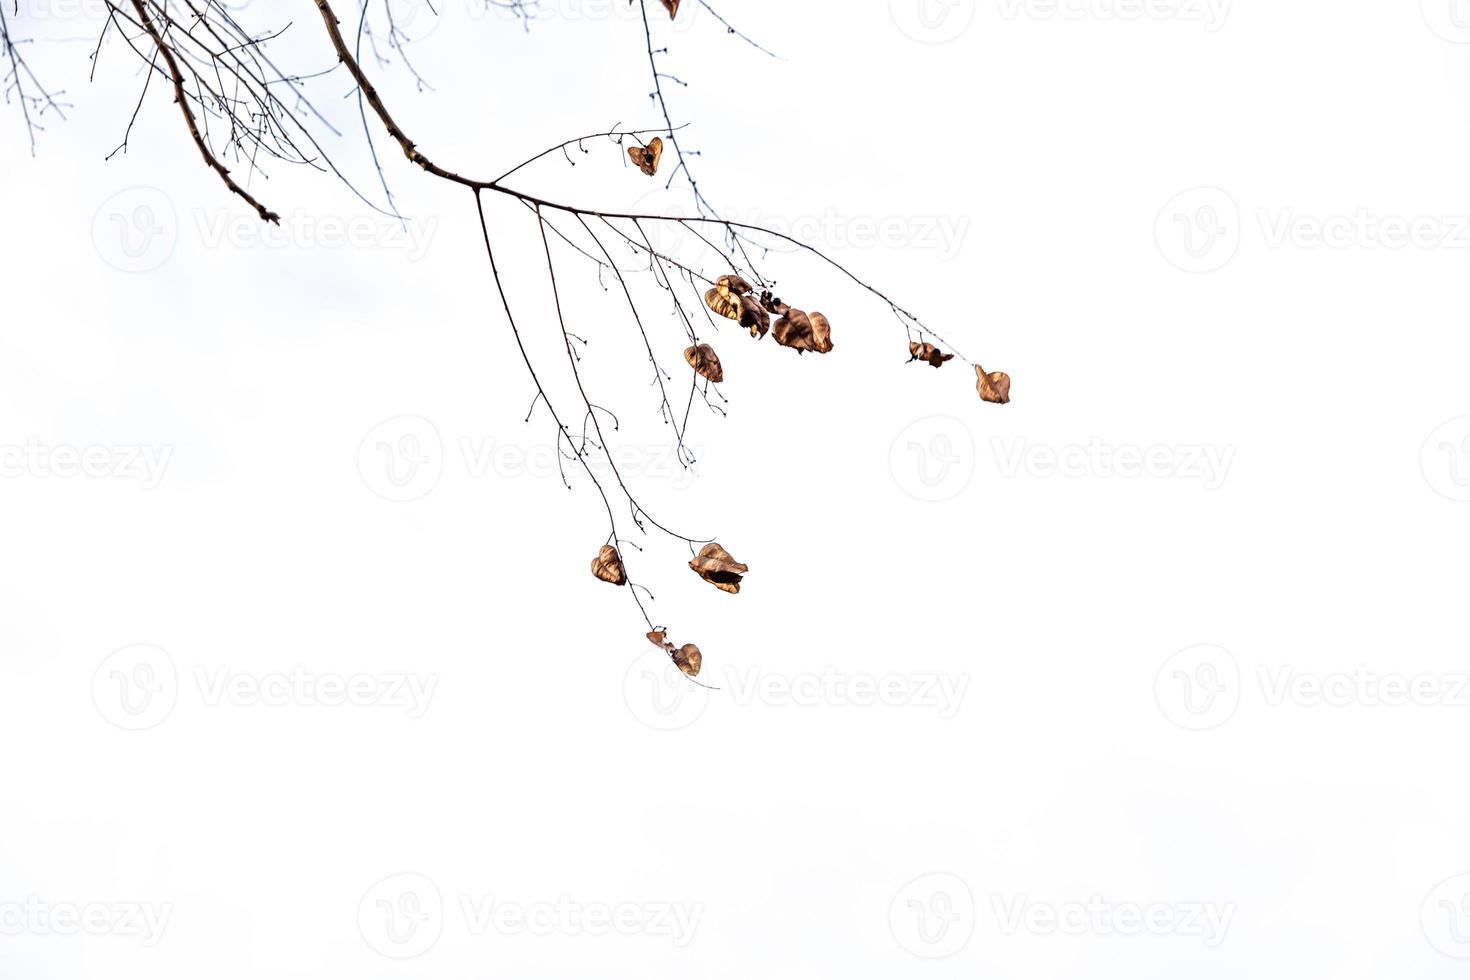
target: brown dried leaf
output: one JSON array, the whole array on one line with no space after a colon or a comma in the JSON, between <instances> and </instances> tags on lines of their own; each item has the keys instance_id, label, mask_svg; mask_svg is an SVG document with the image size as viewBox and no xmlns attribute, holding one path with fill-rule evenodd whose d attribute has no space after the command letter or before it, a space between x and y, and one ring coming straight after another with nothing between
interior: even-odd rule
<instances>
[{"instance_id":1,"label":"brown dried leaf","mask_svg":"<svg viewBox=\"0 0 1470 980\"><path fill-rule=\"evenodd\" d=\"M753 287L748 284L742 277L734 274L719 277L715 286L723 292L728 292L743 296L753 291Z\"/></svg>"},{"instance_id":2,"label":"brown dried leaf","mask_svg":"<svg viewBox=\"0 0 1470 980\"><path fill-rule=\"evenodd\" d=\"M827 353L833 349L831 338L831 326L826 317L819 313L808 314L800 310L790 309L786 315L774 325L772 335L779 344L795 349L800 353L808 351Z\"/></svg>"},{"instance_id":3,"label":"brown dried leaf","mask_svg":"<svg viewBox=\"0 0 1470 980\"><path fill-rule=\"evenodd\" d=\"M592 573L599 579L617 586L621 586L627 583L626 573L617 550L612 545L603 545L598 556L592 561L591 566Z\"/></svg>"},{"instance_id":4,"label":"brown dried leaf","mask_svg":"<svg viewBox=\"0 0 1470 980\"><path fill-rule=\"evenodd\" d=\"M647 633L647 638L656 646L668 653L676 666L688 676L697 677L702 667L702 653L695 644L686 644L678 648L666 639L666 631L655 631Z\"/></svg>"},{"instance_id":5,"label":"brown dried leaf","mask_svg":"<svg viewBox=\"0 0 1470 980\"><path fill-rule=\"evenodd\" d=\"M709 289L705 294L705 303L716 313L731 320L741 320L743 313L743 307L738 296L727 291L722 291L718 287Z\"/></svg>"},{"instance_id":6,"label":"brown dried leaf","mask_svg":"<svg viewBox=\"0 0 1470 980\"><path fill-rule=\"evenodd\" d=\"M976 364L975 369L977 376L977 389L983 401L999 404L1007 404L1010 400L1009 396L1011 384L1010 376L1002 372L986 373L980 365Z\"/></svg>"},{"instance_id":7,"label":"brown dried leaf","mask_svg":"<svg viewBox=\"0 0 1470 980\"><path fill-rule=\"evenodd\" d=\"M660 137L654 137L645 147L637 146L628 148L628 153L633 163L645 174L651 177L656 175L663 150L663 143Z\"/></svg>"},{"instance_id":8,"label":"brown dried leaf","mask_svg":"<svg viewBox=\"0 0 1470 980\"><path fill-rule=\"evenodd\" d=\"M721 383L724 378L721 362L715 351L707 343L689 347L684 353L686 360L699 375L714 383Z\"/></svg>"},{"instance_id":9,"label":"brown dried leaf","mask_svg":"<svg viewBox=\"0 0 1470 980\"><path fill-rule=\"evenodd\" d=\"M937 369L953 358L954 354L943 354L931 343L923 343L911 342L909 346L911 353L911 360L925 361Z\"/></svg>"},{"instance_id":10,"label":"brown dried leaf","mask_svg":"<svg viewBox=\"0 0 1470 980\"><path fill-rule=\"evenodd\" d=\"M822 313L814 312L809 315L812 326L816 352L826 354L834 348L831 338L831 323Z\"/></svg>"},{"instance_id":11,"label":"brown dried leaf","mask_svg":"<svg viewBox=\"0 0 1470 980\"><path fill-rule=\"evenodd\" d=\"M748 566L738 562L716 542L705 546L696 558L689 563L689 567L697 573L705 581L728 593L736 594L740 591L741 579L749 570Z\"/></svg>"},{"instance_id":12,"label":"brown dried leaf","mask_svg":"<svg viewBox=\"0 0 1470 980\"><path fill-rule=\"evenodd\" d=\"M660 0L670 13L671 20L676 18L678 10L681 0Z\"/></svg>"},{"instance_id":13,"label":"brown dried leaf","mask_svg":"<svg viewBox=\"0 0 1470 980\"><path fill-rule=\"evenodd\" d=\"M740 318L740 324L750 330L751 336L758 339L764 337L770 329L770 315L759 300L753 296L746 294L739 297L742 307L742 314Z\"/></svg>"},{"instance_id":14,"label":"brown dried leaf","mask_svg":"<svg viewBox=\"0 0 1470 980\"><path fill-rule=\"evenodd\" d=\"M698 677L702 667L702 653L696 645L687 644L672 653L673 662L687 675L691 677Z\"/></svg>"}]
</instances>

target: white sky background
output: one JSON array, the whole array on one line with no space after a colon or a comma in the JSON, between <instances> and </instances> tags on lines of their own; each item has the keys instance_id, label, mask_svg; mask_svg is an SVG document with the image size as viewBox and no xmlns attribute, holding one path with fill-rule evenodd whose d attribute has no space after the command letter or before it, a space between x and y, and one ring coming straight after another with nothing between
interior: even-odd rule
<instances>
[{"instance_id":1,"label":"white sky background","mask_svg":"<svg viewBox=\"0 0 1470 980\"><path fill-rule=\"evenodd\" d=\"M426 178L380 143L413 242L330 179L277 166L251 187L286 217L287 235L264 230L201 164L163 90L150 93L126 154L107 163L142 84L131 53L114 43L86 84L98 9L22 0L16 34L73 39L30 56L77 106L30 153L14 106L0 116L5 218L0 325L0 631L0 979L649 977L1459 977L1470 948L1464 605L1470 460L1465 294L1470 252L1470 11L1426 3L1226 3L1015 0L722 5L782 60L745 48L698 9L656 27L686 88L670 91L705 192L733 217L816 230L826 248L981 362L1014 375L1013 405L981 405L966 366L905 365L904 336L879 303L797 255L769 257L785 298L832 317L836 351L821 359L719 332L731 418L695 413L696 477L671 463L627 310L578 257L558 255L573 330L591 339L587 375L620 414L638 492L661 519L718 538L753 569L739 598L703 586L664 541L631 558L678 642L698 642L715 694L665 687L628 596L589 577L606 518L585 478L569 494L550 470L546 416L521 424L533 392L494 296L467 192ZM449 0L412 21L426 93L396 67L380 72L385 99L428 155L454 170L494 176L549 143L616 123L653 124L641 26L615 5L552 0L532 31ZM578 204L689 212L685 196L622 166L617 148L597 142L574 169L554 159L522 174L517 186ZM539 244L528 215L500 201L493 212L522 324L560 370ZM248 687L294 671L316 678L429 678L427 703L327 707L300 691L261 705ZM413 432L400 418L423 418L438 438L420 499L394 503L376 441ZM258 30L295 22L280 47L303 72L330 64L314 5L254 0L239 17ZM156 487L119 465L108 477L68 476L39 450L168 453ZM337 160L376 194L342 77L309 88L344 129ZM677 381L685 380L678 326L659 309L650 326ZM65 909L94 906L100 936L65 935ZM167 916L161 939L128 928L133 903ZM140 666L156 669L153 700L120 699ZM369 236L367 248L321 242L334 220ZM628 918L631 935L599 934L599 910ZM1119 475L1145 451L1149 472Z\"/></svg>"}]
</instances>

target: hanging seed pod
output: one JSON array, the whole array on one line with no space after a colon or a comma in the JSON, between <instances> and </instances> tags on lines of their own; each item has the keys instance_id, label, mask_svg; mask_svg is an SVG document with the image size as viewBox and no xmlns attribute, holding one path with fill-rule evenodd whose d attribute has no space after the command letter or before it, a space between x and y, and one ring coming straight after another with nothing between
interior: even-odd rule
<instances>
[{"instance_id":1,"label":"hanging seed pod","mask_svg":"<svg viewBox=\"0 0 1470 980\"><path fill-rule=\"evenodd\" d=\"M621 586L627 583L626 573L617 550L612 545L603 545L597 557L591 563L591 571L598 579L616 586Z\"/></svg>"},{"instance_id":2,"label":"hanging seed pod","mask_svg":"<svg viewBox=\"0 0 1470 980\"><path fill-rule=\"evenodd\" d=\"M714 383L721 383L724 379L722 365L719 358L711 346L705 344L689 347L684 353L685 359L699 375Z\"/></svg>"}]
</instances>

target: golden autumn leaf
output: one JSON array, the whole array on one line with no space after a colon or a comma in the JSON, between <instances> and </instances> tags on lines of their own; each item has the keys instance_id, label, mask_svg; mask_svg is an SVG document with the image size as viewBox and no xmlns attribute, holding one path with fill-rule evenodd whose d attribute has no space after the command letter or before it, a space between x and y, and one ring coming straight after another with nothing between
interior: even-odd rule
<instances>
[{"instance_id":1,"label":"golden autumn leaf","mask_svg":"<svg viewBox=\"0 0 1470 980\"><path fill-rule=\"evenodd\" d=\"M953 359L954 355L941 353L932 343L925 343L911 342L909 346L911 354L911 361L925 361L937 369L949 360Z\"/></svg>"},{"instance_id":2,"label":"golden autumn leaf","mask_svg":"<svg viewBox=\"0 0 1470 980\"><path fill-rule=\"evenodd\" d=\"M681 0L660 0L669 12L671 20L676 18L678 10Z\"/></svg>"},{"instance_id":3,"label":"golden autumn leaf","mask_svg":"<svg viewBox=\"0 0 1470 980\"><path fill-rule=\"evenodd\" d=\"M668 643L665 631L653 631L646 634L649 641L658 647L672 651L672 645Z\"/></svg>"},{"instance_id":4,"label":"golden autumn leaf","mask_svg":"<svg viewBox=\"0 0 1470 980\"><path fill-rule=\"evenodd\" d=\"M592 560L591 567L592 572L598 579L617 586L625 585L627 581L626 573L617 550L612 545L603 545L597 557Z\"/></svg>"},{"instance_id":5,"label":"golden autumn leaf","mask_svg":"<svg viewBox=\"0 0 1470 980\"><path fill-rule=\"evenodd\" d=\"M810 351L825 354L833 349L831 338L831 323L820 313L808 314L800 310L790 308L786 315L776 322L772 330L772 335L779 344L795 349L800 353Z\"/></svg>"},{"instance_id":6,"label":"golden autumn leaf","mask_svg":"<svg viewBox=\"0 0 1470 980\"><path fill-rule=\"evenodd\" d=\"M1006 404L1010 401L1009 397L1011 382L1009 375L1001 372L987 373L980 365L976 364L975 369L977 376L977 390L982 400L991 403Z\"/></svg>"},{"instance_id":7,"label":"golden autumn leaf","mask_svg":"<svg viewBox=\"0 0 1470 980\"><path fill-rule=\"evenodd\" d=\"M716 542L705 546L696 558L690 561L689 565L703 580L728 593L735 594L740 591L741 579L749 570L748 566L738 562Z\"/></svg>"},{"instance_id":8,"label":"golden autumn leaf","mask_svg":"<svg viewBox=\"0 0 1470 980\"><path fill-rule=\"evenodd\" d=\"M699 648L693 644L686 644L672 653L672 660L680 670L690 677L698 677L702 667L702 654Z\"/></svg>"},{"instance_id":9,"label":"golden autumn leaf","mask_svg":"<svg viewBox=\"0 0 1470 980\"><path fill-rule=\"evenodd\" d=\"M715 351L707 344L701 344L697 346L690 346L684 353L685 359L699 375L714 383L721 383L724 379L722 365Z\"/></svg>"},{"instance_id":10,"label":"golden autumn leaf","mask_svg":"<svg viewBox=\"0 0 1470 980\"><path fill-rule=\"evenodd\" d=\"M640 146L630 147L628 153L633 163L645 174L651 177L656 175L663 150L663 142L660 137L655 137L644 147Z\"/></svg>"}]
</instances>

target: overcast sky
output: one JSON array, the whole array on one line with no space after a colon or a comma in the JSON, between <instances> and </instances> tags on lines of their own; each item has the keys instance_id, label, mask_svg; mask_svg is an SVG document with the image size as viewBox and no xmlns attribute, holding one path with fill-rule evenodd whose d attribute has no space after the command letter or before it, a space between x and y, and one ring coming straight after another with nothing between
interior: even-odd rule
<instances>
[{"instance_id":1,"label":"overcast sky","mask_svg":"<svg viewBox=\"0 0 1470 980\"><path fill-rule=\"evenodd\" d=\"M1444 2L1252 4L1227 0L865 0L851 4L723 3L721 12L778 56L751 49L690 0L673 25L652 2L675 117L704 191L729 217L791 231L919 314L969 358L1015 379L1010 406L981 404L968 364L907 365L906 337L880 302L804 255L779 249L760 259L786 300L832 318L835 351L802 356L729 327L709 336L725 364L728 419L695 407L692 473L676 463L627 305L585 258L558 251L559 279L590 383L624 423L615 440L625 475L660 521L719 541L751 569L739 597L712 590L688 571L684 545L654 538L628 555L674 641L702 647L709 693L667 676L628 595L588 574L608 519L585 476L561 486L544 409L523 422L535 394L493 290L468 192L430 179L378 143L405 226L326 176L275 164L249 185L284 221L266 228L203 166L162 86L150 90L124 153L115 156L143 81L135 55L113 39L87 81L103 8L90 0L22 0L10 21L35 69L73 105L30 145L16 105L0 107L5 239L0 267L0 738L0 978L66 978L898 977L1457 977L1470 947L1470 844L1466 844L1464 560L1470 540L1470 401L1464 286L1470 273L1470 12ZM615 125L656 125L641 20L612 0L547 0L533 28L463 1L393 0L425 89L397 62L375 69L395 117L438 163L492 177L550 144ZM688 190L639 175L606 140L521 172L516 187L570 204L690 215ZM570 390L534 221L502 200L489 212L518 318L560 393ZM375 205L383 200L341 72L307 82L333 158ZM237 15L252 30L281 29L280 62L306 75L333 63L313 4L252 0ZM679 324L645 283L651 337L680 387L687 381Z\"/></svg>"}]
</instances>

